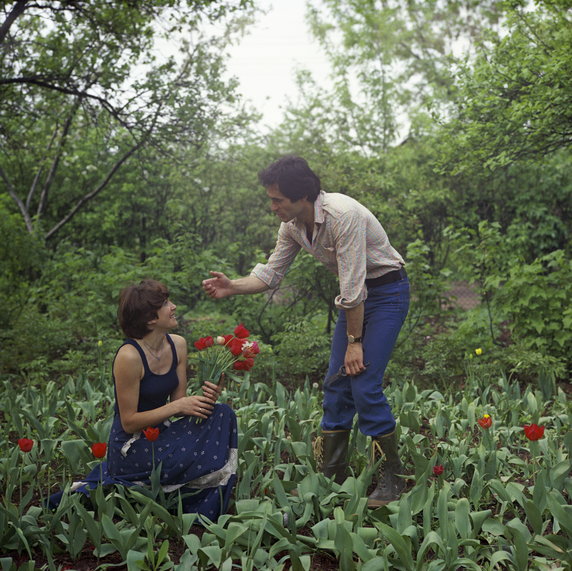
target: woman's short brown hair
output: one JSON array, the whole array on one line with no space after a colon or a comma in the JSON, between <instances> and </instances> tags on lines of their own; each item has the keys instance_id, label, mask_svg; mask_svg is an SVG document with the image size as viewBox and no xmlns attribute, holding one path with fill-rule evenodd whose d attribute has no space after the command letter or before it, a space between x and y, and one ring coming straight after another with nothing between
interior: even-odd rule
<instances>
[{"instance_id":1,"label":"woman's short brown hair","mask_svg":"<svg viewBox=\"0 0 572 571\"><path fill-rule=\"evenodd\" d=\"M127 337L139 339L143 337L151 331L148 326L148 322L158 317L157 312L163 305L169 296L169 292L166 286L155 280L147 279L142 281L137 285L132 285L125 288L121 291L118 310L118 318L120 326Z\"/></svg>"}]
</instances>

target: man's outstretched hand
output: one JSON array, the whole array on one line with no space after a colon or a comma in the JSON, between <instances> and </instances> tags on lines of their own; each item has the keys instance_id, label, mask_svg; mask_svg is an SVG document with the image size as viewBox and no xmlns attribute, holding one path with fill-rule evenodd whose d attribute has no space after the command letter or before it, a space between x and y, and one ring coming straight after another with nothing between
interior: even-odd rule
<instances>
[{"instance_id":1,"label":"man's outstretched hand","mask_svg":"<svg viewBox=\"0 0 572 571\"><path fill-rule=\"evenodd\" d=\"M202 281L202 285L204 290L207 295L214 299L221 299L234 293L231 280L222 272L211 271L210 273L212 277Z\"/></svg>"}]
</instances>

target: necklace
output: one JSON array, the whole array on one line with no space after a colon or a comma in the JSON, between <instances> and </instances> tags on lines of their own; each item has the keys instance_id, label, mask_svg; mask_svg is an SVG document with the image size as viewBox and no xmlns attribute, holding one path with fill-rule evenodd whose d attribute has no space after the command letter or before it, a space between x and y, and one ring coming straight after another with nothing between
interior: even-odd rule
<instances>
[{"instance_id":1,"label":"necklace","mask_svg":"<svg viewBox=\"0 0 572 571\"><path fill-rule=\"evenodd\" d=\"M154 352L148 344L143 340L142 341L143 345L145 346L153 358L157 360L160 360L160 355ZM163 346L163 342L160 347L159 352L160 353Z\"/></svg>"}]
</instances>

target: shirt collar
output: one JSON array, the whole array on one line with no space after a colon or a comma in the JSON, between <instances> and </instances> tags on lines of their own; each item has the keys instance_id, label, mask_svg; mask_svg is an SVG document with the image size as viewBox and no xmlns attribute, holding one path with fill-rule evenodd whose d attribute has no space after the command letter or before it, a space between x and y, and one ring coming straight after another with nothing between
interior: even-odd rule
<instances>
[{"instance_id":1,"label":"shirt collar","mask_svg":"<svg viewBox=\"0 0 572 571\"><path fill-rule=\"evenodd\" d=\"M325 191L321 190L314 204L314 224L323 224L325 216L323 205L324 200L325 196Z\"/></svg>"},{"instance_id":2,"label":"shirt collar","mask_svg":"<svg viewBox=\"0 0 572 571\"><path fill-rule=\"evenodd\" d=\"M325 191L321 190L314 204L314 225L323 223L325 216L325 211L323 206L325 195ZM288 223L293 224L302 231L305 232L305 228L303 223L297 218Z\"/></svg>"}]
</instances>

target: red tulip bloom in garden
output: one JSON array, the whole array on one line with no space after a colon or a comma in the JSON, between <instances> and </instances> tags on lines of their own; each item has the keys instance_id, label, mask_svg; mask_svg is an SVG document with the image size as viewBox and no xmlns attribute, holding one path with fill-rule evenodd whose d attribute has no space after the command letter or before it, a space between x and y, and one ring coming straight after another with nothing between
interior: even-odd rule
<instances>
[{"instance_id":1,"label":"red tulip bloom in garden","mask_svg":"<svg viewBox=\"0 0 572 571\"><path fill-rule=\"evenodd\" d=\"M540 426L536 424L532 424L530 425L526 425L523 427L525 436L532 441L536 441L544 437L545 426Z\"/></svg>"},{"instance_id":2,"label":"red tulip bloom in garden","mask_svg":"<svg viewBox=\"0 0 572 571\"><path fill-rule=\"evenodd\" d=\"M107 445L106 443L98 442L100 443L95 443L91 445L91 449L92 453L95 458L104 458L106 454L107 450Z\"/></svg>"},{"instance_id":3,"label":"red tulip bloom in garden","mask_svg":"<svg viewBox=\"0 0 572 571\"><path fill-rule=\"evenodd\" d=\"M149 427L142 431L148 441L153 442L157 440L159 436L160 432L159 428Z\"/></svg>"},{"instance_id":4,"label":"red tulip bloom in garden","mask_svg":"<svg viewBox=\"0 0 572 571\"><path fill-rule=\"evenodd\" d=\"M477 420L478 423L483 429L488 430L492 425L492 419L489 414L485 414L482 418L478 419Z\"/></svg>"},{"instance_id":5,"label":"red tulip bloom in garden","mask_svg":"<svg viewBox=\"0 0 572 571\"><path fill-rule=\"evenodd\" d=\"M435 476L439 476L443 474L444 472L444 466L442 465L435 465L433 468L433 473Z\"/></svg>"},{"instance_id":6,"label":"red tulip bloom in garden","mask_svg":"<svg viewBox=\"0 0 572 571\"><path fill-rule=\"evenodd\" d=\"M34 443L34 441L30 439L26 438L21 438L19 439L18 440L18 445L21 451L27 453L31 451L33 447Z\"/></svg>"}]
</instances>

